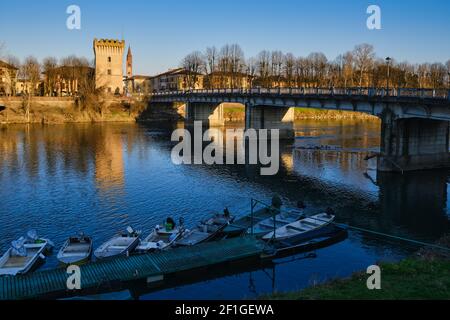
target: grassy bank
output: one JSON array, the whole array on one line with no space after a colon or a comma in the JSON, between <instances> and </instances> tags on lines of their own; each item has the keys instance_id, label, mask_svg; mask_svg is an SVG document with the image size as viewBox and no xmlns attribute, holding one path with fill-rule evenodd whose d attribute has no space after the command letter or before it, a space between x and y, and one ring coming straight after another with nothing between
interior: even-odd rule
<instances>
[{"instance_id":1,"label":"grassy bank","mask_svg":"<svg viewBox=\"0 0 450 320\"><path fill-rule=\"evenodd\" d=\"M317 120L334 119L338 120L345 119L356 119L360 120L377 119L374 116L367 114L357 112L334 110L327 110L304 108L296 108L295 113L295 120L302 120L311 119Z\"/></svg>"},{"instance_id":2,"label":"grassy bank","mask_svg":"<svg viewBox=\"0 0 450 320\"><path fill-rule=\"evenodd\" d=\"M49 104L35 103L30 109L30 117L29 122L34 123L57 124L68 123L105 122L134 122L139 113L134 110L121 104L112 104L102 110L102 112L97 111L93 108L89 110L81 110L70 104L65 102L60 105L54 104ZM28 123L28 120L25 114L24 108L20 106L12 106L0 112L0 123L7 124L17 124Z\"/></svg>"},{"instance_id":3,"label":"grassy bank","mask_svg":"<svg viewBox=\"0 0 450 320\"><path fill-rule=\"evenodd\" d=\"M350 279L340 280L335 280L325 284L309 288L299 292L295 292L280 294L276 294L265 298L279 300L351 300L355 299L370 300L427 299L450 299L450 261L441 260L429 261L418 259L407 259L399 263L391 264L381 264L381 290L368 290L366 283L369 276L365 273L360 273L353 275Z\"/></svg>"},{"instance_id":4,"label":"grassy bank","mask_svg":"<svg viewBox=\"0 0 450 320\"><path fill-rule=\"evenodd\" d=\"M398 263L380 263L381 273L381 290L368 290L367 285L367 279L371 276L363 272L356 273L348 279L341 279L332 281L296 292L274 294L274 295L263 297L265 299L284 300L407 300L411 299L416 300L429 300L433 299L444 300L450 300L450 259L449 255L445 255L435 249L421 249L417 254ZM450 236L446 236L436 243L442 247L450 248Z\"/></svg>"},{"instance_id":5,"label":"grassy bank","mask_svg":"<svg viewBox=\"0 0 450 320\"><path fill-rule=\"evenodd\" d=\"M346 119L365 120L375 119L377 118L368 114L355 112L332 110L327 110L304 108L295 108L295 120L342 120ZM235 106L230 107L228 105L224 110L224 117L230 122L245 121L245 111L243 107Z\"/></svg>"}]
</instances>

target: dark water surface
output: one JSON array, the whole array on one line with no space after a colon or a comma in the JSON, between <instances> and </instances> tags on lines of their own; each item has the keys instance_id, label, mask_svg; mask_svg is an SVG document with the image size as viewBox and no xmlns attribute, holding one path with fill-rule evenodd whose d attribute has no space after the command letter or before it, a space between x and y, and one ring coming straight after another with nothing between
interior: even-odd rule
<instances>
[{"instance_id":1,"label":"dark water surface","mask_svg":"<svg viewBox=\"0 0 450 320\"><path fill-rule=\"evenodd\" d=\"M304 121L296 124L297 140L281 146L280 173L273 177L261 177L257 166L230 165L226 166L211 166L201 165L177 166L172 163L170 135L174 128L131 124L86 124L51 126L0 126L0 252L4 252L11 242L32 229L54 241L59 249L67 237L81 231L93 236L97 246L130 224L146 234L169 215L178 218L183 216L188 226L192 226L213 211L222 211L227 205L234 214L249 213L251 197L269 202L274 193L280 195L287 206L294 206L299 199L307 203L309 213L317 213L328 207L336 209L338 222L424 241L432 242L450 231L449 170L403 174L377 174L375 161L363 160L367 155L379 149L379 124L375 122L341 121ZM153 292L134 292L142 299L195 299L250 298L275 291L295 290L331 278L349 275L381 260L397 260L414 252L418 248L352 231L347 239L337 244L316 251L317 257L302 259L303 255L278 260L270 266L245 266L222 274L210 275L210 279ZM42 268L53 268L57 266L54 253Z\"/></svg>"}]
</instances>

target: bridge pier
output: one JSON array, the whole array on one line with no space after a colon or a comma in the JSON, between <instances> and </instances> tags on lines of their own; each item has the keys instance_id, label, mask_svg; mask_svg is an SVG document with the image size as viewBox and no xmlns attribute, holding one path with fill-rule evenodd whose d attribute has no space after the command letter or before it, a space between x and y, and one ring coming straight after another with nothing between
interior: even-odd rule
<instances>
[{"instance_id":1,"label":"bridge pier","mask_svg":"<svg viewBox=\"0 0 450 320\"><path fill-rule=\"evenodd\" d=\"M212 126L224 126L225 122L224 114L223 109L224 109L222 104L206 103L199 103L187 102L185 108L185 119L187 122L202 121L203 125Z\"/></svg>"},{"instance_id":2,"label":"bridge pier","mask_svg":"<svg viewBox=\"0 0 450 320\"><path fill-rule=\"evenodd\" d=\"M249 104L245 104L245 119L246 129L252 128L253 129L280 129L280 139L291 139L295 138L294 126L295 116L295 108L291 107L282 107L260 106L256 106Z\"/></svg>"},{"instance_id":3,"label":"bridge pier","mask_svg":"<svg viewBox=\"0 0 450 320\"><path fill-rule=\"evenodd\" d=\"M442 168L450 167L449 138L450 130L449 121L441 120L434 120L422 118L397 118L395 113L388 109L381 114L382 123L381 154L378 160L378 170L384 172L398 172Z\"/></svg>"}]
</instances>

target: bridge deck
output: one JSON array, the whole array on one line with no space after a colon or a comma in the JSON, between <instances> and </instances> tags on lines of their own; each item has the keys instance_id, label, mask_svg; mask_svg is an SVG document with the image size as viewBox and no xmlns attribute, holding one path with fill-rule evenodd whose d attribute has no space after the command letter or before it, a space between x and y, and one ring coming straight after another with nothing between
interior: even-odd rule
<instances>
[{"instance_id":1,"label":"bridge deck","mask_svg":"<svg viewBox=\"0 0 450 320\"><path fill-rule=\"evenodd\" d=\"M238 260L258 256L263 252L263 243L252 237L245 237L202 244L197 246L174 249L164 252L126 257L122 257L91 263L80 267L81 271L81 285L83 290L92 289L109 282L123 282L176 273ZM66 283L69 276L64 269L42 271L22 276L0 278L0 300L12 300L35 299L58 294L64 295L67 291Z\"/></svg>"}]
</instances>

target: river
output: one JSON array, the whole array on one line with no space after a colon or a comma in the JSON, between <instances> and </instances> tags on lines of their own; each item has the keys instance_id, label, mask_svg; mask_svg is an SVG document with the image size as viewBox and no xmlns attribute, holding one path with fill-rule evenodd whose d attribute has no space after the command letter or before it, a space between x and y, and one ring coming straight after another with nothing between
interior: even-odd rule
<instances>
[{"instance_id":1,"label":"river","mask_svg":"<svg viewBox=\"0 0 450 320\"><path fill-rule=\"evenodd\" d=\"M375 160L365 161L366 156L379 150L380 124L373 121L332 120L328 121L302 121L295 124L297 139L281 144L280 171L275 177L259 176L258 166L230 165L174 165L171 160L171 151L174 143L169 140L174 127L182 125L102 124L72 124L48 126L34 125L18 125L0 126L0 251L4 252L12 241L25 234L30 229L36 229L40 235L50 238L59 248L68 237L81 231L93 236L96 246L130 225L147 233L169 215L175 218L184 217L186 225L192 226L214 211L222 211L226 206L232 212L239 215L250 212L250 198L269 202L273 195L279 195L285 205L294 207L299 199L306 203L308 213L318 213L328 207L335 208L338 222L431 243L450 231L449 170L426 171L404 174L377 174ZM277 260L269 266L247 266L206 275L187 283L175 283L161 290L133 289L135 297L142 299L232 299L253 298L276 291L296 290L331 278L346 277L379 261L395 261L413 253L419 248L397 241L390 241L351 230L348 239L323 249L317 250L315 258L302 255ZM41 269L57 267L56 252L46 262Z\"/></svg>"}]
</instances>

